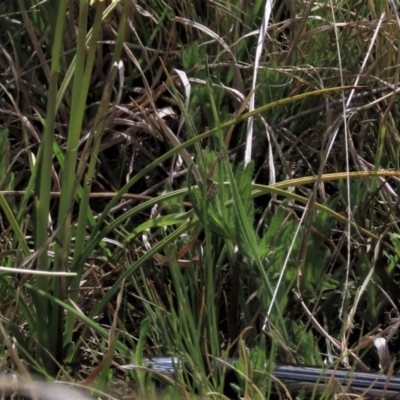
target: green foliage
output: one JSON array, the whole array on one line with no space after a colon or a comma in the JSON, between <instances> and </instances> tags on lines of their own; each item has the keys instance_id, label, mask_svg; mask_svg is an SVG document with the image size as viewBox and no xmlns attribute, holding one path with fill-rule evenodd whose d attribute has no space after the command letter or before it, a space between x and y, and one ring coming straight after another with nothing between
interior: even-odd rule
<instances>
[{"instance_id":1,"label":"green foliage","mask_svg":"<svg viewBox=\"0 0 400 400\"><path fill-rule=\"evenodd\" d=\"M397 306L400 250L397 197L399 160L398 104L395 91L385 98L389 87L398 83L399 66L396 42L399 27L389 6L384 9L388 24L379 25L380 33L374 37L382 3L348 1L332 7L322 3L310 8L305 2L279 2L272 8L266 39L257 47L266 2L142 2L78 2L9 1L0 5L1 86L0 157L0 259L1 263L0 290L4 328L31 369L45 376L69 379L84 376L102 388L116 379L135 379L142 395L154 396L153 374L145 371L120 376L110 362L128 362L132 356L139 365L147 355L176 355L186 362L183 372L176 378L179 394L221 392L225 378L217 367L210 380L202 366L202 355L208 355L214 367L219 357L240 356L238 391L249 399L267 398L274 390L269 375L276 361L321 364L332 351L320 330L309 328L324 318L327 333L350 348L381 323L391 297ZM3 360L19 365L5 344L0 350ZM72 367L80 359L88 360L76 374ZM248 98L255 75L254 108ZM252 140L249 134L249 120L254 119ZM257 49L261 55L256 70L254 61ZM352 100L348 92L358 83ZM165 397L177 395L168 388ZM302 307L312 309L312 318ZM372 53L368 47L376 39Z\"/></svg>"},{"instance_id":2,"label":"green foliage","mask_svg":"<svg viewBox=\"0 0 400 400\"><path fill-rule=\"evenodd\" d=\"M242 346L241 347L242 352L240 361L234 363L233 367L237 371L237 375L239 380L239 385L231 384L236 390L237 392L242 394L242 396L254 399L264 399L265 394L267 394L267 398L271 393L272 383L268 374L272 372L273 368L273 360L266 356L267 349L266 344L264 339L261 339L259 346L249 352Z\"/></svg>"},{"instance_id":3,"label":"green foliage","mask_svg":"<svg viewBox=\"0 0 400 400\"><path fill-rule=\"evenodd\" d=\"M182 62L184 70L191 70L197 66L202 65L205 60L205 55L204 51L200 48L198 43L194 42L192 45L186 46L182 48L181 53Z\"/></svg>"}]
</instances>

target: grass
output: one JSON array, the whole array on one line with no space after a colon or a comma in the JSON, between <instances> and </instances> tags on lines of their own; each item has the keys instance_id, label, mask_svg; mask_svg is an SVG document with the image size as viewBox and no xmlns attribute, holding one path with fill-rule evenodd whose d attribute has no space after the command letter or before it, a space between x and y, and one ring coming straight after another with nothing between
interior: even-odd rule
<instances>
[{"instance_id":1,"label":"grass","mask_svg":"<svg viewBox=\"0 0 400 400\"><path fill-rule=\"evenodd\" d=\"M210 359L240 356L243 375L239 389L246 398L268 398L273 388L270 381L252 374L268 361L270 372L275 362L318 365L324 362L344 366L357 364L376 371L380 360L369 338L383 327L393 355L398 351L387 317L397 318L400 244L398 222L399 158L398 102L399 54L396 46L400 23L392 2L278 2L168 2L155 0L144 2L69 1L60 3L13 0L0 5L0 92L0 263L1 329L8 340L0 348L2 366L21 375L36 374L52 379L79 382L119 397L134 386L141 392L152 390L152 373L122 370L119 366L154 355L178 355L187 362L175 388L184 396L217 397L225 382L218 371L211 381L200 366L202 354L210 354ZM177 396L168 390L160 397Z\"/></svg>"}]
</instances>

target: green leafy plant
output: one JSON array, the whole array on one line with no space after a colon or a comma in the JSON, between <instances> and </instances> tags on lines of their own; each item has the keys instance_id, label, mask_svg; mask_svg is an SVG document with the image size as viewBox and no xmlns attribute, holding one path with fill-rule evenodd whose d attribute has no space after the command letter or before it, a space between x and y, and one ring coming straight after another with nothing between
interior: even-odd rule
<instances>
[{"instance_id":1,"label":"green leafy plant","mask_svg":"<svg viewBox=\"0 0 400 400\"><path fill-rule=\"evenodd\" d=\"M216 365L232 356L238 357L239 392L251 398L268 398L275 388L270 374L276 361L319 364L328 357L330 364L348 363L349 354L371 336L393 304L399 308L398 291L398 126L397 84L399 71L397 11L378 1L366 4L349 0L337 5L308 2L216 2L102 1L38 2L15 0L0 5L0 204L1 324L16 344L17 353L12 356L7 344L2 347L2 357L21 373L18 357L28 362L32 370L47 377L78 378L101 389L116 381L135 381L140 392L154 395L151 371L123 372L113 366L134 360L139 365L150 355L177 355L186 365L176 379L180 395L216 396L224 389L224 373ZM373 350L359 357L373 368ZM213 368L210 377L203 365L205 355Z\"/></svg>"}]
</instances>

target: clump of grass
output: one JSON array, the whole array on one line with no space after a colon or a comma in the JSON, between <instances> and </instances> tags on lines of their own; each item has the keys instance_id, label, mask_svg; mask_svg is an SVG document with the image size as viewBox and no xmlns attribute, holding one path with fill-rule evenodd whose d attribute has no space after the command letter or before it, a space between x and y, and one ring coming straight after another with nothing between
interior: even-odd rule
<instances>
[{"instance_id":1,"label":"clump of grass","mask_svg":"<svg viewBox=\"0 0 400 400\"><path fill-rule=\"evenodd\" d=\"M398 54L395 44L399 26L396 10L379 2L359 3L349 0L339 5L282 1L277 5L262 1L194 4L149 2L88 2L83 0L58 4L11 1L0 6L1 41L0 202L2 231L0 257L5 269L1 278L2 322L7 335L15 342L18 354L35 373L105 387L111 382L136 380L143 389L150 385L148 378L112 367L146 355L178 355L189 361L188 373L197 377L190 389L202 395L223 388L223 375L209 380L199 361L205 353L217 357L246 355L237 338L253 349L263 340L271 361L321 365L323 357L348 366L350 351L382 324L386 312L399 305L396 295L399 251L397 226L398 156L397 102ZM9 345L2 345L3 368L19 368L8 356ZM359 361L374 369L372 347ZM316 321L324 321L324 330L316 332ZM244 379L240 390L251 390Z\"/></svg>"}]
</instances>

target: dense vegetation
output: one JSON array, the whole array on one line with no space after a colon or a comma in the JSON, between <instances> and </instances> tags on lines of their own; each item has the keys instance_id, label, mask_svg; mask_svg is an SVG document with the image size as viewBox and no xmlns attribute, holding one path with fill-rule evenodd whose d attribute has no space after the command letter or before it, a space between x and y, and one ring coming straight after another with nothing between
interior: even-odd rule
<instances>
[{"instance_id":1,"label":"dense vegetation","mask_svg":"<svg viewBox=\"0 0 400 400\"><path fill-rule=\"evenodd\" d=\"M269 360L270 369L275 362L316 365L327 363L377 371L380 360L372 341L378 334L387 340L393 361L400 345L394 334L398 326L400 233L399 183L399 104L398 99L400 22L394 1L335 1L209 1L159 0L110 2L9 0L0 3L0 293L1 369L78 382L121 396L132 392L131 383L140 391L152 389L151 373L121 370L120 366L154 355L178 355L187 362L184 373L178 377L177 391L187 396L193 392L215 399L224 382L217 372L210 381L200 365L202 353L215 357L241 356L242 392L248 398L269 398L270 381L252 372ZM164 397L177 398L168 389Z\"/></svg>"}]
</instances>

